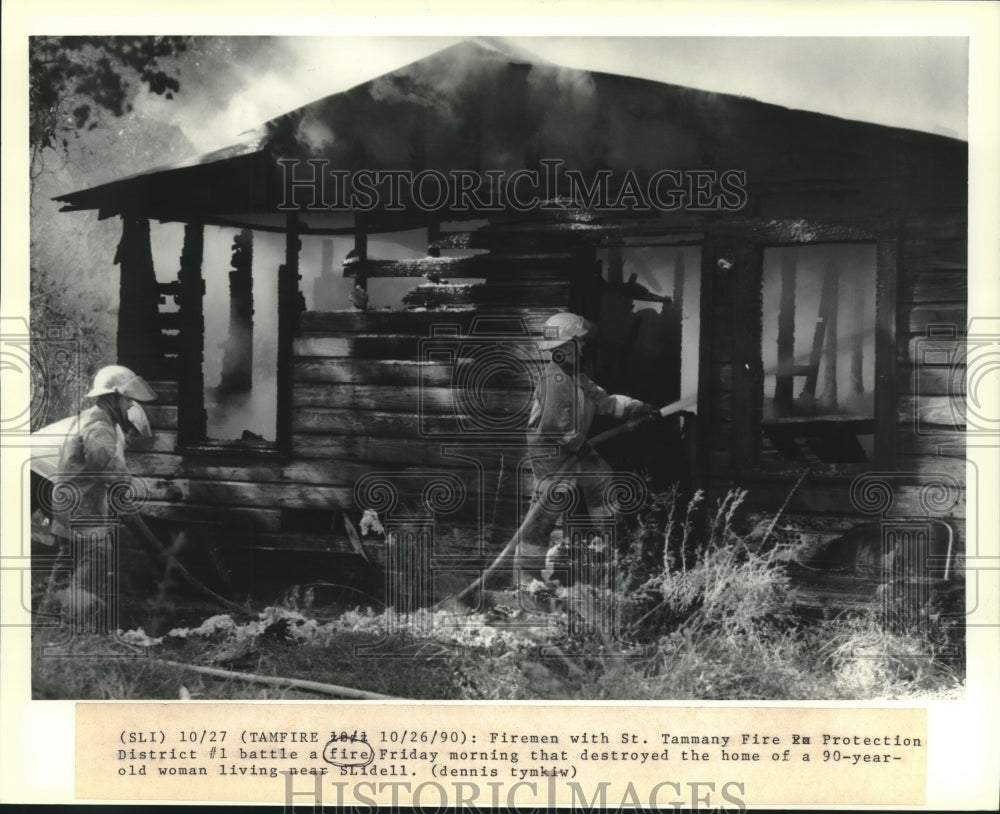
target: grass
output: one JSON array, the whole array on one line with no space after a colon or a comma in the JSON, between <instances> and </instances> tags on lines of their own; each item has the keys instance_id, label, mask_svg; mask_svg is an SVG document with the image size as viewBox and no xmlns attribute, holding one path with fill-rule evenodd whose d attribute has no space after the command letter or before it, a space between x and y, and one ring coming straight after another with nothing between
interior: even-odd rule
<instances>
[{"instance_id":1,"label":"grass","mask_svg":"<svg viewBox=\"0 0 1000 814\"><path fill-rule=\"evenodd\" d=\"M186 609L186 619L153 640L140 631L129 632L138 656L108 657L108 637L80 636L71 647L81 658L41 657L39 648L56 634L43 628L35 632L34 693L37 698L124 699L276 699L317 697L301 690L205 676L159 663L158 658L240 671L318 681L404 698L510 700L523 699L873 699L962 697L964 661L961 625L934 605L919 617L888 618L877 595L870 604L827 618L809 618L798 611L785 563L796 554L767 521L747 530L738 528L743 492L733 491L712 508L698 495L685 503L676 492L658 495L615 553L613 580L606 588L541 586L531 602L548 604L551 614L502 607L460 618L444 611L402 615L390 611L315 605L313 586L295 586L279 602L242 619ZM163 614L163 591L155 606Z\"/></svg>"},{"instance_id":2,"label":"grass","mask_svg":"<svg viewBox=\"0 0 1000 814\"><path fill-rule=\"evenodd\" d=\"M159 663L158 659L206 665L246 673L297 678L347 686L387 695L442 699L462 697L457 675L444 656L451 652L448 646L419 638L404 629L387 634L388 626L380 616L348 612L327 623L283 608L270 607L257 620L240 623L228 615L211 617L200 628L177 628L154 640L137 631L129 634L133 642L146 638L145 646L134 649L118 644L119 656L108 656L108 636L81 636L71 642L71 655L41 656L40 647L50 636L36 634L34 697L97 699L124 698L165 699L271 699L316 698L316 694L293 688L275 688L237 679L220 679ZM387 671L384 657L391 656L393 669ZM212 623L226 621L213 632Z\"/></svg>"}]
</instances>

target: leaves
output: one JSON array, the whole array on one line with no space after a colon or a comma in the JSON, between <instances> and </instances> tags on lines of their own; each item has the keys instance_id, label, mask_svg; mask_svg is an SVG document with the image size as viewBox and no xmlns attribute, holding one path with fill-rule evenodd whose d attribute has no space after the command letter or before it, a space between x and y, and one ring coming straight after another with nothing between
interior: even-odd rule
<instances>
[{"instance_id":1,"label":"leaves","mask_svg":"<svg viewBox=\"0 0 1000 814\"><path fill-rule=\"evenodd\" d=\"M99 126L103 113L119 118L131 110L133 97L142 85L150 92L170 99L180 88L179 80L172 70L160 63L187 51L189 37L59 37L37 36L31 38L29 48L30 92L30 141L34 157L49 148L68 150L68 137Z\"/></svg>"}]
</instances>

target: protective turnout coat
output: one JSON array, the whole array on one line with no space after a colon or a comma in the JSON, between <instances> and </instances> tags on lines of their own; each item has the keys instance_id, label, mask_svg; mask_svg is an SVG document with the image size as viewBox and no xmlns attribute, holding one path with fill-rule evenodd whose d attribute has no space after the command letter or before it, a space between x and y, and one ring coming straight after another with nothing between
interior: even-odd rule
<instances>
[{"instance_id":1,"label":"protective turnout coat","mask_svg":"<svg viewBox=\"0 0 1000 814\"><path fill-rule=\"evenodd\" d=\"M98 404L80 413L77 429L68 436L62 447L58 469L53 479L58 490L60 483L68 483L76 505L53 513L53 532L57 537L70 538L69 522L71 514L75 517L101 518L109 516L108 490L111 485L128 477L124 454L124 435L107 411Z\"/></svg>"},{"instance_id":2,"label":"protective turnout coat","mask_svg":"<svg viewBox=\"0 0 1000 814\"><path fill-rule=\"evenodd\" d=\"M599 514L604 508L604 491L609 482L611 470L603 459L585 443L595 415L608 415L623 419L631 418L646 406L643 402L626 396L609 394L585 375L552 362L543 368L529 420L528 441L533 450L530 463L537 482L531 521L522 524L515 559L515 568L523 585L534 579L543 579L552 570L547 562L549 551L551 533L559 519L563 502L555 496L563 488L574 487L582 497L589 514Z\"/></svg>"},{"instance_id":3,"label":"protective turnout coat","mask_svg":"<svg viewBox=\"0 0 1000 814\"><path fill-rule=\"evenodd\" d=\"M532 466L538 478L567 464L566 474L594 471L607 471L607 466L594 451L579 455L596 415L605 415L623 419L630 419L645 406L644 402L622 395L612 395L596 384L584 373L567 370L551 361L542 371L528 423L528 440L530 445L539 447L555 445L558 449L558 455L552 458L534 457ZM571 456L578 458L575 463L566 461Z\"/></svg>"}]
</instances>

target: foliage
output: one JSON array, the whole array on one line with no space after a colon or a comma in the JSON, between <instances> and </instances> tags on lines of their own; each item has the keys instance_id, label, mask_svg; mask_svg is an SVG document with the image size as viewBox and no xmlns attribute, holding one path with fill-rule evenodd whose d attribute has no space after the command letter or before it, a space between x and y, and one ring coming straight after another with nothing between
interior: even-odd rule
<instances>
[{"instance_id":1,"label":"foliage","mask_svg":"<svg viewBox=\"0 0 1000 814\"><path fill-rule=\"evenodd\" d=\"M697 627L715 633L747 633L757 630L763 620L779 621L789 614L790 587L784 571L773 564L774 548L756 551L753 539L739 534L734 528L734 518L746 494L745 490L733 490L722 499L711 516L705 516L702 510L703 495L698 491L684 507L676 490L654 501L653 520L641 527L633 542L626 565L621 593L627 611L631 611L633 632L647 636L666 626ZM659 521L656 515L665 513L665 520Z\"/></svg>"},{"instance_id":2,"label":"foliage","mask_svg":"<svg viewBox=\"0 0 1000 814\"><path fill-rule=\"evenodd\" d=\"M32 402L31 427L33 431L77 412L81 407L84 395L89 391L94 373L104 365L114 363L114 334L105 305L93 292L80 293L52 279L50 274L32 267L31 284L30 320L32 336L32 362L39 375L32 377Z\"/></svg>"},{"instance_id":3,"label":"foliage","mask_svg":"<svg viewBox=\"0 0 1000 814\"><path fill-rule=\"evenodd\" d=\"M33 36L29 42L29 141L31 153L31 235L30 314L34 363L43 376L32 380L32 430L76 412L96 370L115 361L116 275L110 274L117 224L96 221L90 213L81 215L57 214L58 205L48 197L91 181L96 162L109 167L108 156L114 156L116 166L124 169L147 160L124 155L141 143L143 149L163 153L163 140L174 136L134 121L124 122L114 134L101 128L129 113L136 94L143 90L171 99L180 86L174 59L189 49L189 37L91 37Z\"/></svg>"},{"instance_id":4,"label":"foliage","mask_svg":"<svg viewBox=\"0 0 1000 814\"><path fill-rule=\"evenodd\" d=\"M99 126L103 114L120 117L132 109L131 99L138 85L144 86L151 92L171 99L180 86L176 76L162 67L161 60L178 55L187 49L189 38L176 36L138 37L113 36L105 37L35 36L29 40L29 80L30 140L33 162L48 148L67 150L70 138L85 130L92 130Z\"/></svg>"}]
</instances>

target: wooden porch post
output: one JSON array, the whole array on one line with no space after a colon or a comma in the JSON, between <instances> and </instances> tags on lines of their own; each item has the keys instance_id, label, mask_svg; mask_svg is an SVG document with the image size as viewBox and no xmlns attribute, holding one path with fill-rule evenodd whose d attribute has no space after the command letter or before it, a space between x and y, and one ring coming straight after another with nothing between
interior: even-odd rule
<instances>
[{"instance_id":1,"label":"wooden porch post","mask_svg":"<svg viewBox=\"0 0 1000 814\"><path fill-rule=\"evenodd\" d=\"M733 330L732 351L732 462L735 467L749 467L759 458L761 446L760 427L763 397L763 378L761 352L762 274L763 249L757 245L743 245L732 248L732 267L728 274L730 288Z\"/></svg>"},{"instance_id":2,"label":"wooden porch post","mask_svg":"<svg viewBox=\"0 0 1000 814\"><path fill-rule=\"evenodd\" d=\"M671 325L670 343L671 351L675 354L676 364L670 373L667 390L671 398L679 398L682 394L683 345L683 316L686 278L685 255L683 249L678 249L674 256L674 271L672 299L668 309L673 318ZM668 307L662 304L661 312Z\"/></svg>"},{"instance_id":3,"label":"wooden porch post","mask_svg":"<svg viewBox=\"0 0 1000 814\"><path fill-rule=\"evenodd\" d=\"M827 267L826 274L830 280L829 289L829 298L824 316L826 323L826 330L824 354L824 388L822 396L823 409L827 412L836 412L838 407L837 367L838 345L839 280L841 269L839 262L835 259L831 259Z\"/></svg>"},{"instance_id":4,"label":"wooden porch post","mask_svg":"<svg viewBox=\"0 0 1000 814\"><path fill-rule=\"evenodd\" d=\"M201 443L207 437L207 416L204 403L203 366L204 330L203 299L205 288L202 273L203 243L203 225L199 223L185 224L184 240L178 277L179 340L178 403L178 443L182 445Z\"/></svg>"},{"instance_id":5,"label":"wooden porch post","mask_svg":"<svg viewBox=\"0 0 1000 814\"><path fill-rule=\"evenodd\" d=\"M797 265L797 251L786 249L782 252L781 273L781 289L777 337L777 369L773 401L775 417L786 417L791 415L794 396L794 354L795 308Z\"/></svg>"},{"instance_id":6,"label":"wooden porch post","mask_svg":"<svg viewBox=\"0 0 1000 814\"><path fill-rule=\"evenodd\" d=\"M119 313L117 339L117 362L132 368L141 375L153 379L162 377L164 364L159 309L159 293L151 253L149 220L122 216L122 235L114 261L120 265Z\"/></svg>"},{"instance_id":7,"label":"wooden porch post","mask_svg":"<svg viewBox=\"0 0 1000 814\"><path fill-rule=\"evenodd\" d=\"M246 393L251 390L253 382L253 279L252 275L253 255L253 231L245 229L235 236L233 243L232 265L233 269L229 274L230 288L229 330L224 352L222 370L218 391L221 400L231 395Z\"/></svg>"},{"instance_id":8,"label":"wooden porch post","mask_svg":"<svg viewBox=\"0 0 1000 814\"><path fill-rule=\"evenodd\" d=\"M686 270L684 249L679 249L675 252L674 263L674 272L672 305L677 311L679 320L681 320L684 303L685 282Z\"/></svg>"},{"instance_id":9,"label":"wooden porch post","mask_svg":"<svg viewBox=\"0 0 1000 814\"><path fill-rule=\"evenodd\" d=\"M865 289L864 282L860 268L855 268L851 275L851 309L853 322L852 329L850 369L851 395L859 395L864 393L863 369L864 365L864 351L865 337L864 333L865 315Z\"/></svg>"},{"instance_id":10,"label":"wooden porch post","mask_svg":"<svg viewBox=\"0 0 1000 814\"><path fill-rule=\"evenodd\" d=\"M368 246L367 224L365 217L362 213L356 213L354 219L354 246L353 253L360 268L354 275L351 297L352 304L360 310L366 310L368 301L367 289L368 285L367 275L364 268L368 258L367 250Z\"/></svg>"},{"instance_id":11,"label":"wooden porch post","mask_svg":"<svg viewBox=\"0 0 1000 814\"><path fill-rule=\"evenodd\" d=\"M608 250L608 261L607 280L609 284L620 285L624 282L623 267L623 248L621 244L610 246Z\"/></svg>"},{"instance_id":12,"label":"wooden porch post","mask_svg":"<svg viewBox=\"0 0 1000 814\"><path fill-rule=\"evenodd\" d=\"M713 349L714 336L715 280L718 270L716 266L716 247L712 240L703 240L701 248L698 358L697 413L696 434L694 446L695 467L692 480L692 488L706 488L712 473L712 462L711 447L713 439L711 430L714 422L716 380Z\"/></svg>"},{"instance_id":13,"label":"wooden porch post","mask_svg":"<svg viewBox=\"0 0 1000 814\"><path fill-rule=\"evenodd\" d=\"M816 327L815 326L809 365L803 392L809 397L810 404L815 398L818 379L818 374L830 323L831 304L835 316L836 308L836 300L838 295L836 274L833 265L828 265L824 273Z\"/></svg>"},{"instance_id":14,"label":"wooden porch post","mask_svg":"<svg viewBox=\"0 0 1000 814\"><path fill-rule=\"evenodd\" d=\"M291 448L292 428L292 398L294 355L294 337L298 332L299 316L304 306L299 288L299 253L301 245L299 234L299 217L297 212L289 212L286 221L286 251L285 262L278 269L278 332L276 384L277 388L276 441L278 449L287 450Z\"/></svg>"}]
</instances>

